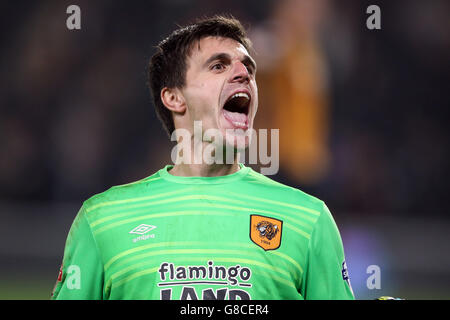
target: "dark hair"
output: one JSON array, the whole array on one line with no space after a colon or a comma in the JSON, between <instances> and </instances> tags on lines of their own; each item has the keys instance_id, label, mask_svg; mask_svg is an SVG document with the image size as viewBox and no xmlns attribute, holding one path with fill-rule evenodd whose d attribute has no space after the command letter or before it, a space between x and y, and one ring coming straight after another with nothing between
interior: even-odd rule
<instances>
[{"instance_id":1,"label":"dark hair","mask_svg":"<svg viewBox=\"0 0 450 320\"><path fill-rule=\"evenodd\" d=\"M154 104L157 115L170 137L175 128L171 111L164 106L160 97L161 91L164 87L173 88L184 88L187 68L187 59L191 51L193 44L208 36L214 36L234 39L243 45L249 52L251 48L251 43L242 24L232 16L221 16L217 15L210 18L205 18L198 20L194 23L178 29L174 31L165 39L160 42L156 47L157 51L151 58L148 68L148 84L153 97Z\"/></svg>"}]
</instances>

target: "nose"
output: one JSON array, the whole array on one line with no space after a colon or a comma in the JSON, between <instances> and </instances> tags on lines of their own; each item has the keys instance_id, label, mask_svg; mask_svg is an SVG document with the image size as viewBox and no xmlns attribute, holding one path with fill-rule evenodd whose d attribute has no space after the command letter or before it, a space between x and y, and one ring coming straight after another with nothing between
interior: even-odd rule
<instances>
[{"instance_id":1,"label":"nose","mask_svg":"<svg viewBox=\"0 0 450 320\"><path fill-rule=\"evenodd\" d=\"M233 67L233 71L232 75L231 82L249 82L250 78L249 73L247 67L240 61L238 61L234 63Z\"/></svg>"}]
</instances>

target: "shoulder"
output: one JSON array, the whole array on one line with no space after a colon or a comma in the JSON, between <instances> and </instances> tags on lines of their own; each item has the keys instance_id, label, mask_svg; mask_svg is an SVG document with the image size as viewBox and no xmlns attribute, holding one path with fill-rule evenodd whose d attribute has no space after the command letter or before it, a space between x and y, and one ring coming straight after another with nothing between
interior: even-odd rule
<instances>
[{"instance_id":1,"label":"shoulder","mask_svg":"<svg viewBox=\"0 0 450 320\"><path fill-rule=\"evenodd\" d=\"M130 203L137 202L141 199L149 195L149 191L156 189L158 184L161 180L159 171L150 176L127 184L113 186L102 192L92 196L83 202L82 210L88 221L93 221L106 210L110 210L112 208L119 208Z\"/></svg>"},{"instance_id":2,"label":"shoulder","mask_svg":"<svg viewBox=\"0 0 450 320\"><path fill-rule=\"evenodd\" d=\"M284 202L288 205L294 206L299 206L299 208L307 209L309 211L319 214L323 211L326 206L324 202L320 199L301 190L276 181L251 169L247 177L247 178L250 183L258 184L262 188L267 189L271 195L272 199L277 199Z\"/></svg>"}]
</instances>

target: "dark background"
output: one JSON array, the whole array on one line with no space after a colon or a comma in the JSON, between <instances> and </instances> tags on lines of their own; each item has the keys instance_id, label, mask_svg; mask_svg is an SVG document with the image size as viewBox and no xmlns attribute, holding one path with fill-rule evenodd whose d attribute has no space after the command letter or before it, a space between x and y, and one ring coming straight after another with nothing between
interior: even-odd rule
<instances>
[{"instance_id":1,"label":"dark background","mask_svg":"<svg viewBox=\"0 0 450 320\"><path fill-rule=\"evenodd\" d=\"M248 30L257 54L260 107L256 119L258 128L280 128L280 140L299 145L313 144L312 149L298 149L298 157L280 152L280 172L271 178L303 190L325 201L332 212L342 234L352 284L357 298L366 299L387 295L411 299L450 299L450 219L447 205L449 173L448 159L449 111L450 3L444 0L336 1L207 1L1 1L0 9L0 212L0 299L48 299L59 270L66 235L82 201L114 185L128 183L148 176L170 162L171 144L156 117L146 82L146 67L155 45L175 28L207 14L229 13L241 20ZM381 30L368 30L366 7L376 3L381 9ZM68 30L66 8L75 3L81 8L81 30ZM381 271L381 289L369 289L366 285L369 265L378 265ZM298 96L298 104L282 101L283 90L275 91L280 82L283 86L305 84L290 94ZM314 117L285 117L291 108ZM283 56L283 50L292 54L302 68ZM307 126L302 123L311 124L314 139L308 139ZM279 122L270 122L276 114L281 115ZM288 125L300 127L293 132Z\"/></svg>"}]
</instances>

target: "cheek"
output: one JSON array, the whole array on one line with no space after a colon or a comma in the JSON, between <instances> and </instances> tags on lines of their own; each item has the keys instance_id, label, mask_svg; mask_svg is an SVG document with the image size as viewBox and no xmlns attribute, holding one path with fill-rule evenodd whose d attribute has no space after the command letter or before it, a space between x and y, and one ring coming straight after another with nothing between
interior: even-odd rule
<instances>
[{"instance_id":1,"label":"cheek","mask_svg":"<svg viewBox=\"0 0 450 320\"><path fill-rule=\"evenodd\" d=\"M215 117L217 112L218 96L216 93L216 89L208 84L207 82L201 82L194 86L192 86L187 90L185 95L188 108L191 116L193 120L202 120L206 122L209 118Z\"/></svg>"}]
</instances>

